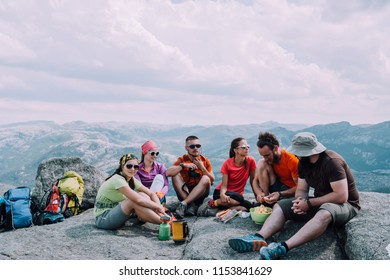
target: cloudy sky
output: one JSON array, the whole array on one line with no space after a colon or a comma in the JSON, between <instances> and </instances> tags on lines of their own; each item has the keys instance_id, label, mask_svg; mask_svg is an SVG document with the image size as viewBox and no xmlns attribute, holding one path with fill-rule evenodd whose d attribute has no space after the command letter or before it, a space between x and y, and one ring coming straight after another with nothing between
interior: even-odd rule
<instances>
[{"instance_id":1,"label":"cloudy sky","mask_svg":"<svg viewBox=\"0 0 390 280\"><path fill-rule=\"evenodd\" d=\"M0 5L0 123L5 123L35 120L50 120L60 123L77 120L92 122L118 121L129 122L197 124L203 125L260 123L267 121L314 124L348 121L354 124L390 121L390 1L370 0L332 1L318 0L200 1L170 0L141 1L103 0L64 1L58 0L1 0Z\"/></svg>"}]
</instances>

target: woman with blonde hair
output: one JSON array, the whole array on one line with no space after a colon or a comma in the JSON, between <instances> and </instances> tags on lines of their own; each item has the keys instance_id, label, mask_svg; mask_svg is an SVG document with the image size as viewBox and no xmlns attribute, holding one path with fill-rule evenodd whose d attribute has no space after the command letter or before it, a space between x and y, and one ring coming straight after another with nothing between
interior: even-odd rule
<instances>
[{"instance_id":1,"label":"woman with blonde hair","mask_svg":"<svg viewBox=\"0 0 390 280\"><path fill-rule=\"evenodd\" d=\"M136 156L132 154L127 154L120 157L119 165L113 174L108 177L98 190L95 203L95 223L98 228L114 230L122 226L135 213L139 220L156 224L161 224L160 217L165 215L165 210L156 194L150 190L134 177L139 168L139 162Z\"/></svg>"}]
</instances>

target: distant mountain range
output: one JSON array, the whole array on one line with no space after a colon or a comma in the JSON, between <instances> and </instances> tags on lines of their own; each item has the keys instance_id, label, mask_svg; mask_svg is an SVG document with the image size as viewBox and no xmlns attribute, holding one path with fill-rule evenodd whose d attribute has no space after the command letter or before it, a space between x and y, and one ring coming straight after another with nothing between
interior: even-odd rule
<instances>
[{"instance_id":1,"label":"distant mountain range","mask_svg":"<svg viewBox=\"0 0 390 280\"><path fill-rule=\"evenodd\" d=\"M256 160L260 159L256 145L258 135L260 131L269 131L277 135L281 143L281 147L288 147L295 132L308 131L313 132L326 147L340 153L347 161L354 173L360 190L386 193L390 193L390 121L372 125L352 125L347 122L310 126L295 124L281 124L273 122L233 126L226 125L206 126L156 125L137 123L119 123L115 122L97 123L73 122L62 125L47 121L33 121L22 123L14 123L0 126L0 182L12 185L34 185L38 166L41 162L50 158L74 156L80 157L85 163L92 165L105 172L110 173L115 169L122 154L129 152L141 156L140 147L147 140L153 140L159 145L160 153L159 161L164 163L168 167L176 160L177 156L184 154L184 139L189 135L197 135L202 141L202 153L210 159L215 173L217 183L221 181L220 167L227 158L231 140L237 137L245 137L251 146L250 152Z\"/></svg>"}]
</instances>

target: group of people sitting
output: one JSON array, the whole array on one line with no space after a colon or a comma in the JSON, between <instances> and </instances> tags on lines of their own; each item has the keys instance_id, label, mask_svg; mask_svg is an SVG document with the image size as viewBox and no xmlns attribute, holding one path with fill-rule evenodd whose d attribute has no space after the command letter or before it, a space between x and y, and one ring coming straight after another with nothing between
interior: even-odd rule
<instances>
[{"instance_id":1,"label":"group of people sitting","mask_svg":"<svg viewBox=\"0 0 390 280\"><path fill-rule=\"evenodd\" d=\"M169 176L179 201L171 210L176 218L183 218L187 216L215 216L219 211L230 208L245 211L262 204L273 208L272 214L257 233L228 240L230 247L238 252L260 251L262 259L277 259L284 256L289 250L314 239L323 234L329 225L343 225L355 216L360 208L358 191L352 173L344 159L338 154L325 148L317 139L315 135L309 132L302 132L295 135L289 148L282 149L276 136L269 132L261 132L258 137L257 146L261 159L256 163L255 159L249 155L249 145L246 139L241 137L233 139L230 146L229 157L221 166L222 180L215 188L210 198L210 192L215 180L211 162L207 157L201 154L201 140L195 136L188 136L185 140L185 149L187 153L177 158L171 167L167 168L156 160L159 154L158 146L152 141L145 142L142 146L142 154L140 162L134 154L123 155L115 172L109 176L99 189L96 198L95 207L96 227L104 229L117 229L132 217L137 217L139 221L160 224L160 217L166 215L167 209L162 202L169 189ZM267 243L267 239L282 229L287 220L308 221L302 228L287 241ZM256 201L245 200L244 193L248 179ZM313 195L309 197L309 187L314 189Z\"/></svg>"}]
</instances>

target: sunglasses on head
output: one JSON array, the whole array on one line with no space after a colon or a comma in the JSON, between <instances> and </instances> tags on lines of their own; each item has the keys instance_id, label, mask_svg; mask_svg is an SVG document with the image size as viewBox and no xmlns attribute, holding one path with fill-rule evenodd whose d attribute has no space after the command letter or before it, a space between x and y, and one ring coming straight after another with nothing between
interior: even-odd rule
<instances>
[{"instance_id":1,"label":"sunglasses on head","mask_svg":"<svg viewBox=\"0 0 390 280\"><path fill-rule=\"evenodd\" d=\"M189 148L193 149L197 148L201 148L201 144L192 144L188 146Z\"/></svg>"},{"instance_id":2,"label":"sunglasses on head","mask_svg":"<svg viewBox=\"0 0 390 280\"><path fill-rule=\"evenodd\" d=\"M239 148L246 149L250 149L250 146L248 145L243 145L238 147Z\"/></svg>"},{"instance_id":3,"label":"sunglasses on head","mask_svg":"<svg viewBox=\"0 0 390 280\"><path fill-rule=\"evenodd\" d=\"M139 169L139 165L127 164L125 165L127 169L131 169L134 168L135 170Z\"/></svg>"},{"instance_id":4,"label":"sunglasses on head","mask_svg":"<svg viewBox=\"0 0 390 280\"><path fill-rule=\"evenodd\" d=\"M151 151L153 152L149 151L149 154L152 156L158 156L159 154L158 150L157 152L155 152Z\"/></svg>"}]
</instances>

